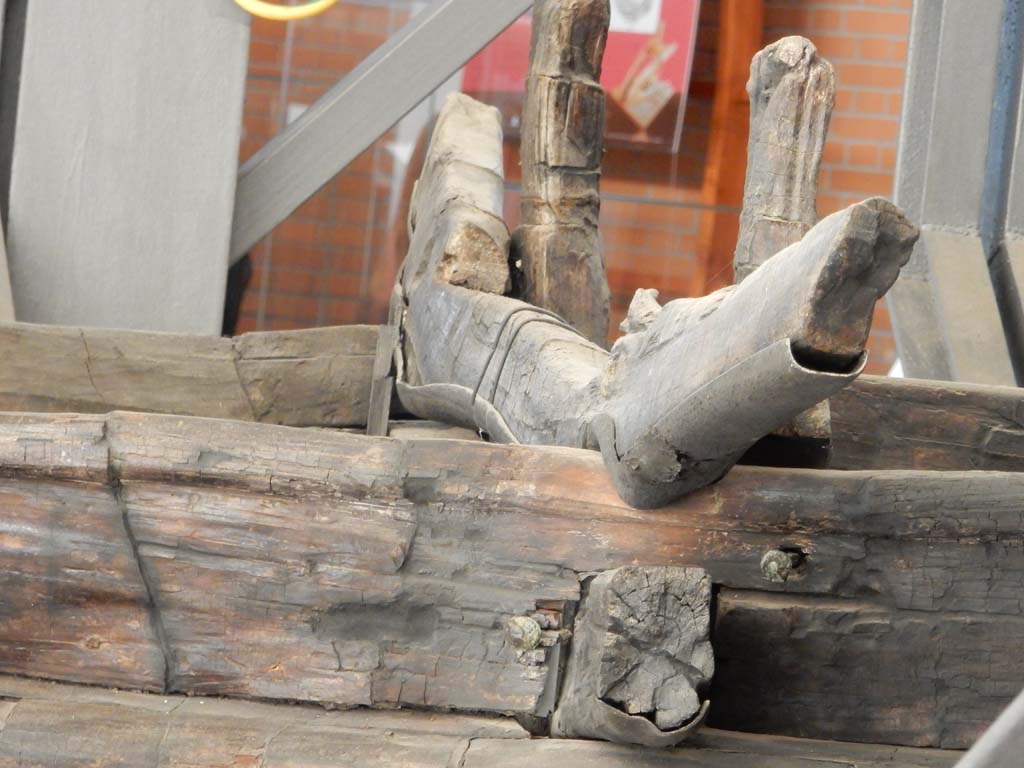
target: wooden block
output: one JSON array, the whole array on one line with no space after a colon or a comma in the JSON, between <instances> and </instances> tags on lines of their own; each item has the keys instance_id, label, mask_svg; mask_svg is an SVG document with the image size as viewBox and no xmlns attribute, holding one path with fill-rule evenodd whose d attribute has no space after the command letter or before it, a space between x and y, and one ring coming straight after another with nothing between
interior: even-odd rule
<instances>
[{"instance_id":1,"label":"wooden block","mask_svg":"<svg viewBox=\"0 0 1024 768\"><path fill-rule=\"evenodd\" d=\"M245 334L234 340L239 378L245 390L256 421L293 426L353 426L365 424L370 394L370 378L378 337L378 326L356 326Z\"/></svg>"}]
</instances>

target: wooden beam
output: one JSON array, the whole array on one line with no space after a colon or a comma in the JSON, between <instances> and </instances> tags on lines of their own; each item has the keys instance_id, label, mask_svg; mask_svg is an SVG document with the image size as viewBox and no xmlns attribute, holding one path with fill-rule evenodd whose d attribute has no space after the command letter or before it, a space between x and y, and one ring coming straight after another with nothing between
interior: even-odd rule
<instances>
[{"instance_id":1,"label":"wooden beam","mask_svg":"<svg viewBox=\"0 0 1024 768\"><path fill-rule=\"evenodd\" d=\"M697 263L689 294L699 296L732 283L732 263L739 231L739 217L743 196L749 126L749 101L746 90L751 61L763 44L763 0L723 0L719 5L719 20L715 85L710 134L701 194L703 203L714 208L701 213Z\"/></svg>"},{"instance_id":2,"label":"wooden beam","mask_svg":"<svg viewBox=\"0 0 1024 768\"><path fill-rule=\"evenodd\" d=\"M118 409L317 427L366 426L374 357L378 344L378 326L360 326L248 334L228 340L139 332L121 332L15 324L0 327L0 351L6 364L0 371L0 411L79 412L102 413ZM887 469L1024 471L1024 437L1020 426L1024 412L1024 392L1016 388L861 376L829 400L834 421L829 466L839 469ZM441 437L468 431L421 422L419 427L404 423L397 434L432 430Z\"/></svg>"},{"instance_id":3,"label":"wooden beam","mask_svg":"<svg viewBox=\"0 0 1024 768\"><path fill-rule=\"evenodd\" d=\"M378 336L377 326L353 326L281 332L253 333L230 339L216 337L18 324L0 324L0 348L7 360L0 370L0 411L105 412L114 409L149 411L303 426L360 426L366 424L371 375Z\"/></svg>"},{"instance_id":4,"label":"wooden beam","mask_svg":"<svg viewBox=\"0 0 1024 768\"><path fill-rule=\"evenodd\" d=\"M759 736L707 730L697 736L692 748L666 751L582 741L533 739L511 719L415 712L327 711L308 707L128 693L2 677L0 683L0 764L45 765L51 768L75 768L84 764L159 768L182 764L202 768L230 765L270 768L344 766L348 768L451 768L487 768L555 763L569 767L610 768L628 764L644 768L831 768L838 764L854 768L950 768L961 753Z\"/></svg>"},{"instance_id":5,"label":"wooden beam","mask_svg":"<svg viewBox=\"0 0 1024 768\"><path fill-rule=\"evenodd\" d=\"M233 264L259 241L492 40L531 6L532 0L435 0L245 163L239 171L230 251Z\"/></svg>"},{"instance_id":6,"label":"wooden beam","mask_svg":"<svg viewBox=\"0 0 1024 768\"><path fill-rule=\"evenodd\" d=\"M932 612L886 609L868 600L773 595L724 589L719 594L715 628L716 678L711 697L714 703L712 723L719 727L752 732L785 734L830 733L832 738L947 747L968 747L1022 687L1012 648L1019 648L1024 627L1024 615L983 615L972 612ZM870 708L862 705L867 698L877 703Z\"/></svg>"},{"instance_id":7,"label":"wooden beam","mask_svg":"<svg viewBox=\"0 0 1024 768\"><path fill-rule=\"evenodd\" d=\"M838 469L900 469L1024 471L1024 391L1018 388L864 376L831 398L832 438L829 466Z\"/></svg>"},{"instance_id":8,"label":"wooden beam","mask_svg":"<svg viewBox=\"0 0 1024 768\"><path fill-rule=\"evenodd\" d=\"M739 283L770 258L802 238L818 220L816 205L819 168L835 96L835 79L832 65L818 54L814 44L802 37L790 36L769 45L754 56L747 90L750 101L751 122L743 203L734 261L735 282Z\"/></svg>"},{"instance_id":9,"label":"wooden beam","mask_svg":"<svg viewBox=\"0 0 1024 768\"><path fill-rule=\"evenodd\" d=\"M236 422L140 414L37 416L0 416L0 587L4 595L4 620L0 626L0 672L145 689L377 706L405 705L528 714L548 711L547 689L557 671L550 657L518 656L505 629L512 618L543 613L549 626L559 629L587 574L633 564L703 567L719 587L772 595L795 611L809 598L840 601L842 610L871 610L919 626L963 627L982 663L937 666L930 684L956 690L956 706L928 721L918 717L927 688L894 701L882 685L851 698L844 690L793 686L792 699L773 716L780 730L825 735L828 722L806 718L809 708L861 707L848 716L872 721L859 738L897 743L967 745L1024 684L1020 585L1024 579L1024 474L981 472L849 472L736 468L722 482L661 510L639 512L620 501L597 455L587 451L415 439L404 441ZM871 649L874 679L902 679L907 658L931 659L936 651L929 632L894 632L886 622L842 621L805 638L805 678L826 680L829 648L861 645ZM766 611L762 623L720 624L714 640L735 658L777 631L778 611ZM784 583L767 579L760 564L766 553L781 549L799 554L799 563ZM790 658L784 649L763 658L761 674L781 680ZM752 708L777 700L778 691L754 687Z\"/></svg>"}]
</instances>

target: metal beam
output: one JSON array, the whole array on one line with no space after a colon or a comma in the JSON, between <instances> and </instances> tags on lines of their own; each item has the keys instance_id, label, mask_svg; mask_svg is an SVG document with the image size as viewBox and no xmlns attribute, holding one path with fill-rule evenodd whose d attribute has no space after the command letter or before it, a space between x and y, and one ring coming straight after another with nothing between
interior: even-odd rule
<instances>
[{"instance_id":1,"label":"metal beam","mask_svg":"<svg viewBox=\"0 0 1024 768\"><path fill-rule=\"evenodd\" d=\"M8 262L17 315L22 321L220 335L221 331L249 39L250 18L230 0L105 0L93 3L68 3L63 0L22 0L8 3L6 24L22 32L16 104L4 100L6 131L11 131L9 193L6 224Z\"/></svg>"},{"instance_id":2,"label":"metal beam","mask_svg":"<svg viewBox=\"0 0 1024 768\"><path fill-rule=\"evenodd\" d=\"M896 182L896 201L921 228L921 237L910 261L889 295L898 349L907 376L1014 386L1016 380L989 268L989 244L984 229L991 216L992 185L986 182L991 140L997 135L1002 84L998 78L1005 7L1018 0L975 4L965 0L937 0L915 4Z\"/></svg>"},{"instance_id":3,"label":"metal beam","mask_svg":"<svg viewBox=\"0 0 1024 768\"><path fill-rule=\"evenodd\" d=\"M435 0L254 156L240 169L236 194L231 251L232 263L241 257L260 240L484 47L532 5L531 0Z\"/></svg>"}]
</instances>

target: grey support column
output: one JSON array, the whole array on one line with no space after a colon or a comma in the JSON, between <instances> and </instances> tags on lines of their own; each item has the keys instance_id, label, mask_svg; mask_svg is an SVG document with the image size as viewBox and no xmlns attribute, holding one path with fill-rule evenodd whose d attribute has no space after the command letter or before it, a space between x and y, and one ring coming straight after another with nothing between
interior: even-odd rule
<instances>
[{"instance_id":1,"label":"grey support column","mask_svg":"<svg viewBox=\"0 0 1024 768\"><path fill-rule=\"evenodd\" d=\"M906 375L913 377L1014 385L1014 371L989 267L991 244L983 231L986 224L986 197L991 195L991 182L987 182L991 138L998 135L1000 82L998 75L1004 16L1007 0L980 3L969 0L931 0L915 3L896 183L896 201L921 228L921 236L910 262L889 295L898 348Z\"/></svg>"},{"instance_id":2,"label":"grey support column","mask_svg":"<svg viewBox=\"0 0 1024 768\"><path fill-rule=\"evenodd\" d=\"M1016 136L1011 135L1012 160L1007 160L1004 167L1010 171L1005 208L1005 227L1002 245L996 256L1006 276L1003 291L1008 307L1008 334L1018 365L1018 381L1024 372L1024 263L1024 82L1024 72L1020 71L1024 64L1024 0L1017 0L1016 14L1013 29L1006 29L1007 36L1011 35L1016 48L1007 49L1007 54L1015 56L1018 67L1016 84L1018 91L1016 118Z\"/></svg>"},{"instance_id":3,"label":"grey support column","mask_svg":"<svg viewBox=\"0 0 1024 768\"><path fill-rule=\"evenodd\" d=\"M18 2L24 24L15 122L7 136L10 155L9 203L7 209L8 254L18 318L25 321L215 334L221 327L238 159L250 18L230 0L100 0L70 3L65 0Z\"/></svg>"}]
</instances>

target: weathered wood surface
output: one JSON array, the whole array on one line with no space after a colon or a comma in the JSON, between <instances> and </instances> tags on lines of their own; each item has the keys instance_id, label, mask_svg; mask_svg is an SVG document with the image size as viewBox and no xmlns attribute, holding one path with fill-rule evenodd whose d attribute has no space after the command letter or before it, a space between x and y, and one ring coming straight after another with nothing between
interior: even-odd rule
<instances>
[{"instance_id":1,"label":"weathered wood surface","mask_svg":"<svg viewBox=\"0 0 1024 768\"><path fill-rule=\"evenodd\" d=\"M792 699L776 702L773 717L781 730L809 732L807 708L856 705L865 720L886 707L892 717L872 724L877 741L925 745L938 732L948 745L965 745L1008 703L992 685L994 668L1005 689L1024 687L1022 604L1024 577L1024 475L987 472L839 472L738 467L720 482L664 509L640 513L620 501L597 455L587 451L428 440L391 440L275 426L141 414L103 416L0 416L0 458L5 472L0 497L0 569L3 589L0 672L150 689L380 706L406 705L520 713L548 712L551 663L515 652L504 629L510 618L543 612L557 628L567 604L579 601L581 575L637 563L703 566L714 583L733 589L848 600L947 624L969 614L974 652L988 663L940 666L933 671L935 688L959 689L958 705L941 727L912 716L935 702L908 694L894 705L882 687L852 701L843 691L794 691ZM905 676L906 657L934 655L931 636L852 621L808 638L807 658L820 658L842 638L871 646L877 678ZM781 546L805 553L801 564L785 584L767 581L760 570L762 555ZM753 642L747 621L741 635L715 634L723 649ZM784 655L757 660L768 679L789 663ZM776 613L764 613L764 635L778 634ZM807 664L807 679L829 673Z\"/></svg>"},{"instance_id":2,"label":"weathered wood surface","mask_svg":"<svg viewBox=\"0 0 1024 768\"><path fill-rule=\"evenodd\" d=\"M546 311L501 295L507 274L509 235L500 217L503 197L501 128L498 111L455 93L440 114L412 207L413 235L400 281L406 306L397 392L404 406L418 416L479 428L500 441L600 448L619 493L635 507L653 508L718 479L757 440L846 385L859 373L874 304L896 277L916 238L916 231L893 205L875 197L824 219L803 240L774 257L742 284L699 299L679 300L630 318L632 330L607 354Z\"/></svg>"},{"instance_id":3,"label":"weathered wood surface","mask_svg":"<svg viewBox=\"0 0 1024 768\"><path fill-rule=\"evenodd\" d=\"M1024 390L1018 388L864 376L831 398L832 444L830 466L839 469L903 469L1024 471Z\"/></svg>"},{"instance_id":4,"label":"weathered wood surface","mask_svg":"<svg viewBox=\"0 0 1024 768\"><path fill-rule=\"evenodd\" d=\"M558 704L551 721L551 735L596 739L655 747L676 745L697 730L704 721L710 702L706 699L715 663L710 641L711 585L706 573L700 568L629 566L606 571L585 582L580 604L572 627L573 636Z\"/></svg>"},{"instance_id":5,"label":"weathered wood surface","mask_svg":"<svg viewBox=\"0 0 1024 768\"><path fill-rule=\"evenodd\" d=\"M817 54L817 48L806 38L791 36L780 40L760 51L752 60L747 88L750 104L750 129L744 197L734 261L735 282L741 282L772 256L803 237L817 222L816 200L818 171L835 96L835 76L831 64Z\"/></svg>"},{"instance_id":6,"label":"weathered wood surface","mask_svg":"<svg viewBox=\"0 0 1024 768\"><path fill-rule=\"evenodd\" d=\"M123 766L127 768L168 768L185 765L195 768L288 768L303 767L374 768L417 766L424 768L487 768L554 763L570 768L611 766L741 768L833 768L837 763L852 768L948 768L960 756L958 752L849 744L739 734L705 729L685 748L667 751L568 740L532 739L511 719L415 712L325 711L312 707L127 693L0 677L0 767L79 768L84 765Z\"/></svg>"},{"instance_id":7,"label":"weathered wood surface","mask_svg":"<svg viewBox=\"0 0 1024 768\"><path fill-rule=\"evenodd\" d=\"M257 421L295 426L366 426L378 326L359 326L248 334L230 340L141 332L76 329L16 324L0 326L0 351L6 364L0 369L0 411L77 412L103 413L118 409ZM862 376L829 399L834 427L830 466L839 469L907 469L1024 471L1024 391L1014 388ZM471 437L475 432L427 423L405 422L399 425L400 434Z\"/></svg>"},{"instance_id":8,"label":"weathered wood surface","mask_svg":"<svg viewBox=\"0 0 1024 768\"><path fill-rule=\"evenodd\" d=\"M716 623L716 671L711 722L746 731L794 735L828 733L839 740L892 741L909 744L962 747L970 745L989 721L1022 689L1021 654L1024 620L1022 615L986 616L968 611L933 612L889 609L867 600L844 600L723 590L718 596Z\"/></svg>"},{"instance_id":9,"label":"weathered wood surface","mask_svg":"<svg viewBox=\"0 0 1024 768\"><path fill-rule=\"evenodd\" d=\"M366 424L372 369L379 331L377 326L358 326L247 334L231 339L215 337L83 328L14 324L0 324L0 349L4 362L0 369L0 411L101 412L122 409L235 419L299 426L349 426Z\"/></svg>"},{"instance_id":10,"label":"weathered wood surface","mask_svg":"<svg viewBox=\"0 0 1024 768\"><path fill-rule=\"evenodd\" d=\"M527 302L554 311L590 341L602 347L607 343L610 297L598 226L600 203L599 182L601 170L605 112L605 93L599 81L610 15L609 0L536 0L534 5L530 61L523 112L520 150L522 171L521 224L514 237L514 256L522 265L512 273L520 283L515 294Z\"/></svg>"}]
</instances>

